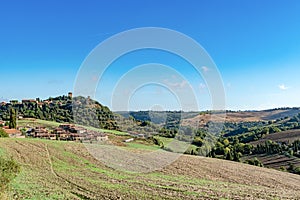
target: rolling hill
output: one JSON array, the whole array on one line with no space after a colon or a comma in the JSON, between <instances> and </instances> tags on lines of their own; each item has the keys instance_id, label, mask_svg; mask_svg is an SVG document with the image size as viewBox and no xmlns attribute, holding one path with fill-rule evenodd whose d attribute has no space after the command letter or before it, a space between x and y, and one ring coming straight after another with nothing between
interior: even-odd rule
<instances>
[{"instance_id":1,"label":"rolling hill","mask_svg":"<svg viewBox=\"0 0 300 200\"><path fill-rule=\"evenodd\" d=\"M22 100L22 102L14 101L10 101L10 103L6 103L0 104L0 120L9 121L10 111L13 108L18 114L19 118L34 118L44 120L68 123L75 123L83 125L114 130L118 129L115 119L114 115L109 108L92 99L88 97L86 98L81 96L75 97L66 96L62 95L64 96L52 97L45 100L42 100L38 98L35 100Z\"/></svg>"},{"instance_id":2,"label":"rolling hill","mask_svg":"<svg viewBox=\"0 0 300 200\"><path fill-rule=\"evenodd\" d=\"M271 140L277 142L282 142L291 143L296 140L299 140L300 138L300 129L293 129L295 130L290 130L278 132L266 135L266 136L262 138L257 141L250 142L250 144L255 144L253 145L260 144L261 144L265 142L266 141Z\"/></svg>"},{"instance_id":3,"label":"rolling hill","mask_svg":"<svg viewBox=\"0 0 300 200\"><path fill-rule=\"evenodd\" d=\"M283 108L279 109L275 109L259 111L228 111L226 112L226 116L224 119L224 113L215 113L214 116L214 120L217 121L222 121L231 122L237 123L244 122L249 122L268 121L275 120L287 117L291 117L296 115L300 112L299 108ZM206 113L207 112L203 112L198 115L190 118L183 119L182 121L182 125L185 126L194 126L192 127L200 126L200 127L205 125L210 121L212 120L212 115L210 112Z\"/></svg>"},{"instance_id":4,"label":"rolling hill","mask_svg":"<svg viewBox=\"0 0 300 200\"><path fill-rule=\"evenodd\" d=\"M34 139L22 139L0 138L0 153L4 156L10 156L18 162L21 166L21 171L18 175L12 182L10 186L10 198L17 199L300 199L300 176L271 169L262 168L229 161L216 159L183 155L176 161L170 165L160 170L147 173L137 173L118 171L107 167L102 163L92 157L81 143L54 141Z\"/></svg>"},{"instance_id":5,"label":"rolling hill","mask_svg":"<svg viewBox=\"0 0 300 200\"><path fill-rule=\"evenodd\" d=\"M244 157L243 160L252 159L255 157L259 159L263 164L266 167L277 169L287 169L289 168L291 164L296 167L300 167L300 158L297 157L289 154L283 153L278 153L276 154L258 154ZM295 141L300 139L300 130L298 129L283 131L270 134L267 135L260 139L256 141L251 142L249 143L255 146L259 144L261 145L268 141L272 141L278 143L283 143L290 144Z\"/></svg>"}]
</instances>

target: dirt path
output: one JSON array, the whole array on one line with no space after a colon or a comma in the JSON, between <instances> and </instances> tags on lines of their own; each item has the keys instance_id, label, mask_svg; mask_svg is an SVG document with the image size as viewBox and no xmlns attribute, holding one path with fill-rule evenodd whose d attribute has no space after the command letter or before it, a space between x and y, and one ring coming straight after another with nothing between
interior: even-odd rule
<instances>
[{"instance_id":1,"label":"dirt path","mask_svg":"<svg viewBox=\"0 0 300 200\"><path fill-rule=\"evenodd\" d=\"M45 142L45 147L47 154L47 155L49 162L51 173L56 177L58 177L53 168L53 166L49 151L46 143Z\"/></svg>"}]
</instances>

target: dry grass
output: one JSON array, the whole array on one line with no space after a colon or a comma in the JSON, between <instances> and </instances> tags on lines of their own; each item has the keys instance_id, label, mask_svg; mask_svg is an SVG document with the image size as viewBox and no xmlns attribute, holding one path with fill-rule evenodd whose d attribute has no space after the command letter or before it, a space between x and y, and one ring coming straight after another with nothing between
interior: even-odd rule
<instances>
[{"instance_id":1,"label":"dry grass","mask_svg":"<svg viewBox=\"0 0 300 200\"><path fill-rule=\"evenodd\" d=\"M0 139L0 148L12 156L21 164L22 168L21 172L11 185L11 197L15 199L135 199L253 199L300 199L300 176L269 169L256 167L244 164L215 159L191 156L183 156L175 162L162 170L144 174L116 171L105 166L91 156L83 145L79 143L29 139Z\"/></svg>"}]
</instances>

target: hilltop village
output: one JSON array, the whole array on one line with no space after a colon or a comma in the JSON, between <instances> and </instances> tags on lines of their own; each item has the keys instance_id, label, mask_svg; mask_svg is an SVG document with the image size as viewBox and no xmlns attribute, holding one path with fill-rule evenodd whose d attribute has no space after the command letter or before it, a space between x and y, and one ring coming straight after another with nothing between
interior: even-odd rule
<instances>
[{"instance_id":1,"label":"hilltop village","mask_svg":"<svg viewBox=\"0 0 300 200\"><path fill-rule=\"evenodd\" d=\"M48 139L53 140L78 141L82 142L87 141L91 142L94 141L104 141L108 140L108 136L105 133L87 129L80 126L70 123L69 124L70 120L64 120L60 115L66 116L70 115L70 111L64 108L69 106L72 103L79 105L83 103L87 103L79 99L72 102L72 92L68 92L68 96L63 96L59 98L50 98L46 100L40 100L39 98L33 99L24 99L20 102L17 100L11 100L8 102L0 102L1 109L5 111L10 110L13 108L18 111L14 115L15 120L14 125L10 125L12 118L11 113L3 114L0 117L0 126L9 137L24 138L26 137ZM56 117L58 122L67 122L61 124L56 127L35 126L30 124L17 125L16 120L22 120L27 119L30 121L32 113L26 113L26 107L34 107L30 110L35 110L34 115L41 115L43 118L47 113L46 111L49 110L49 116L52 117L55 110L58 114L54 117ZM89 96L86 101L90 101ZM40 110L45 111L41 113ZM60 118L63 121L59 121Z\"/></svg>"}]
</instances>

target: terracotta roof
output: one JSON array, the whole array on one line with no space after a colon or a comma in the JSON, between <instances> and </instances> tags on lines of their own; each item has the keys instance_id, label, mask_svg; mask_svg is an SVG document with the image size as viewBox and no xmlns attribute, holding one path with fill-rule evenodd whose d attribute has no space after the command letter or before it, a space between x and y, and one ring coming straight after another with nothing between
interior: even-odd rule
<instances>
[{"instance_id":1,"label":"terracotta roof","mask_svg":"<svg viewBox=\"0 0 300 200\"><path fill-rule=\"evenodd\" d=\"M15 129L4 129L4 131L8 134L21 134L21 132L19 130Z\"/></svg>"}]
</instances>

